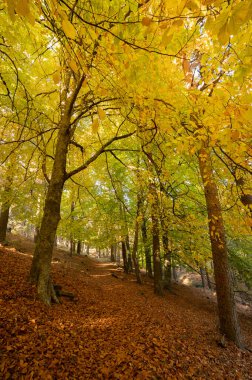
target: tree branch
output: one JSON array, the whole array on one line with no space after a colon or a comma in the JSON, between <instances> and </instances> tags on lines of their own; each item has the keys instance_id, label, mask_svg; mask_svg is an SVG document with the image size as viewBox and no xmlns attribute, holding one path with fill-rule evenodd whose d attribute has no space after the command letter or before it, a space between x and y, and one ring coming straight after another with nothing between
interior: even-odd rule
<instances>
[{"instance_id":1,"label":"tree branch","mask_svg":"<svg viewBox=\"0 0 252 380\"><path fill-rule=\"evenodd\" d=\"M65 180L69 179L69 178L85 169L93 162L104 152L106 147L107 147L115 141L116 141L127 138L135 134L137 132L135 131L132 132L124 135L119 136L115 136L109 140L104 144L102 146L96 153L87 160L82 165L68 173L66 173L65 178Z\"/></svg>"}]
</instances>

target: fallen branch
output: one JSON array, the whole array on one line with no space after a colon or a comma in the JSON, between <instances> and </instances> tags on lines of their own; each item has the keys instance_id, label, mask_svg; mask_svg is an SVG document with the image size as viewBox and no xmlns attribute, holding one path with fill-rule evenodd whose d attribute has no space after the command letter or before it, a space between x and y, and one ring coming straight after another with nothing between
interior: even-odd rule
<instances>
[{"instance_id":1,"label":"fallen branch","mask_svg":"<svg viewBox=\"0 0 252 380\"><path fill-rule=\"evenodd\" d=\"M55 284L53 285L55 293L57 297L66 297L72 300L74 300L75 296L73 293L64 291L62 290L62 286L60 285Z\"/></svg>"}]
</instances>

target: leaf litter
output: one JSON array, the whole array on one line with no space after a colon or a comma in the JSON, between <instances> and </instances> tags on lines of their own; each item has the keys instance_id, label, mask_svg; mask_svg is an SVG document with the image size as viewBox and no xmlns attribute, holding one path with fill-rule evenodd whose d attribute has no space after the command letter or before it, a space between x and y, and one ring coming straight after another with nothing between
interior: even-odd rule
<instances>
[{"instance_id":1,"label":"leaf litter","mask_svg":"<svg viewBox=\"0 0 252 380\"><path fill-rule=\"evenodd\" d=\"M87 257L69 257L67 253L57 252L57 259L52 263L54 283L62 285L63 289L75 293L74 301L62 298L62 303L48 308L36 298L36 289L26 281L31 263L31 255L19 252L12 248L1 247L0 252L1 265L0 270L0 353L1 357L0 377L4 379L123 379L151 380L172 379L252 379L252 355L249 351L239 349L229 341L223 348L217 344L221 338L218 332L218 323L216 302L194 289L180 285L174 285L174 293L168 293L162 298L153 294L152 284L148 281L141 287L137 284L133 275L122 275L113 264L98 263ZM245 344L252 346L252 323L251 312L239 314ZM110 275L113 273L120 273L115 277Z\"/></svg>"}]
</instances>

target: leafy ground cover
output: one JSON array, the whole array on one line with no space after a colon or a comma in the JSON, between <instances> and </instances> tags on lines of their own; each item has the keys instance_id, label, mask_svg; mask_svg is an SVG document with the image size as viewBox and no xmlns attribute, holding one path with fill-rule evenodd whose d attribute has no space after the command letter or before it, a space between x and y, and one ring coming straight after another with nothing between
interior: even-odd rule
<instances>
[{"instance_id":1,"label":"leafy ground cover","mask_svg":"<svg viewBox=\"0 0 252 380\"><path fill-rule=\"evenodd\" d=\"M214 299L207 298L202 291L181 285L175 285L173 293L167 293L163 299L153 294L152 284L147 282L142 286L137 285L133 275L126 276L111 264L97 262L87 257L69 257L67 253L56 251L53 267L53 274L55 282L62 285L65 290L75 293L75 301L62 297L62 303L48 308L37 300L35 289L27 283L26 278L31 262L31 252L18 252L15 248L1 247L0 252L0 322L1 344L0 349L1 359L0 376L4 379L165 379L251 379L252 367L252 354L246 350L240 350L231 343L225 342L224 348L218 344L221 338L218 332L216 306ZM243 310L240 314L242 330L246 345L252 345L252 325L251 310Z\"/></svg>"}]
</instances>

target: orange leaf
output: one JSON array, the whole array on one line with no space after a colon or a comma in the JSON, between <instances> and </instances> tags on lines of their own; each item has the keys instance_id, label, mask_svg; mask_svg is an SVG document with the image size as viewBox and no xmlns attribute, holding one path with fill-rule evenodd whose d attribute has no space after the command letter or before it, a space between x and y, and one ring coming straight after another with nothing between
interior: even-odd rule
<instances>
[{"instance_id":1,"label":"orange leaf","mask_svg":"<svg viewBox=\"0 0 252 380\"><path fill-rule=\"evenodd\" d=\"M149 26L151 24L152 20L152 19L148 17L144 17L142 20L142 25L147 26Z\"/></svg>"}]
</instances>

